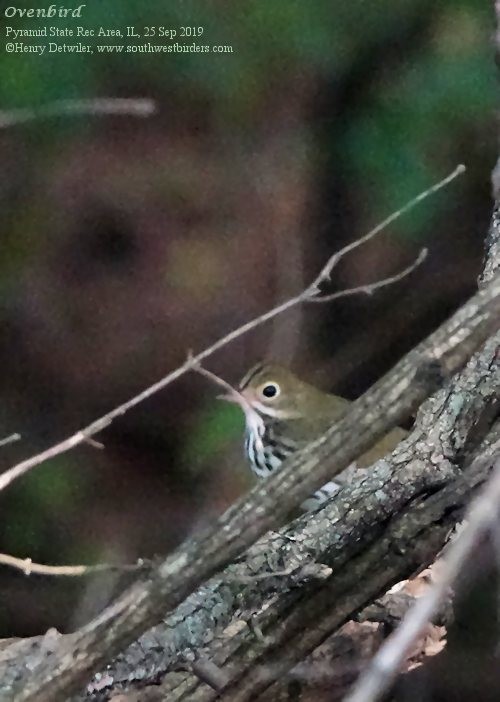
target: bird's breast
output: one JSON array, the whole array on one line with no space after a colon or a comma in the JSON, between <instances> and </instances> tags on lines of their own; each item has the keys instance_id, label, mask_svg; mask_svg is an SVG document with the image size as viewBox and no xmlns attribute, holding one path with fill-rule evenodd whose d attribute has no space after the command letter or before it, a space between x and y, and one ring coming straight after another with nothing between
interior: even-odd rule
<instances>
[{"instance_id":1,"label":"bird's breast","mask_svg":"<svg viewBox=\"0 0 500 702\"><path fill-rule=\"evenodd\" d=\"M266 422L263 434L259 436L251 425L247 425L245 444L245 452L251 468L254 473L260 477L266 477L279 468L285 459L290 455L296 451L298 447L296 441L287 436L282 427L280 422Z\"/></svg>"}]
</instances>

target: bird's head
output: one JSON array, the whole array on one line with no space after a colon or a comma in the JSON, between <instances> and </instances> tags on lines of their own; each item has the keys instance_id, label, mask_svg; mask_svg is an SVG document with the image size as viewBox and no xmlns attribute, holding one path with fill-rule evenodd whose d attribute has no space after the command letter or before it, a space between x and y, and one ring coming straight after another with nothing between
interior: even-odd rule
<instances>
[{"instance_id":1,"label":"bird's head","mask_svg":"<svg viewBox=\"0 0 500 702\"><path fill-rule=\"evenodd\" d=\"M271 418L277 420L288 420L299 419L314 411L327 395L301 380L286 368L274 363L259 363L249 370L239 383L238 392L224 396L224 399L240 404L248 419L250 413L255 413L262 418Z\"/></svg>"}]
</instances>

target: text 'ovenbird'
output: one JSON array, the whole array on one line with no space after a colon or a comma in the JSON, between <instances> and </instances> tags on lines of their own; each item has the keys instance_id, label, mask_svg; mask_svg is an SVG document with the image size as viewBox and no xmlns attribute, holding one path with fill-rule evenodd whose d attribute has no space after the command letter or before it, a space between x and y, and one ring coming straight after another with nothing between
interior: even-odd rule
<instances>
[{"instance_id":1,"label":"text 'ovenbird'","mask_svg":"<svg viewBox=\"0 0 500 702\"><path fill-rule=\"evenodd\" d=\"M240 399L237 394L225 396L227 400L238 402L245 414L246 426L245 451L252 470L258 477L266 477L279 468L287 457L321 435L348 407L349 401L334 395L326 393L301 380L288 370L275 364L261 363L252 368L243 378L239 385ZM396 429L355 463L359 467L367 466L393 448L405 435L404 430ZM301 506L305 509L311 509L327 499L338 489L338 483L328 482Z\"/></svg>"}]
</instances>

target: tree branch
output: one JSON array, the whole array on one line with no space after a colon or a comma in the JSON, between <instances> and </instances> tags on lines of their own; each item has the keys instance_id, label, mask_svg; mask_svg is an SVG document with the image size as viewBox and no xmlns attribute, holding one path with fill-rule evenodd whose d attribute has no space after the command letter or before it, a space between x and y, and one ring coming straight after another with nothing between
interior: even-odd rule
<instances>
[{"instance_id":1,"label":"tree branch","mask_svg":"<svg viewBox=\"0 0 500 702\"><path fill-rule=\"evenodd\" d=\"M329 637L310 655L288 672L281 685L273 688L272 702L282 698L289 702L289 685L292 681L301 693L309 688L313 693L317 685L328 681L329 690L343 691L352 683L369 656L373 654L415 601L415 595L403 592L388 594L362 611L355 621L350 621ZM106 690L112 678L106 674L102 678L103 685L100 691L97 682L95 692L88 698L94 701L113 698L119 693L123 702L130 702L134 699L146 700L188 700L208 702L217 697L203 685L203 677L198 670L191 670L191 674L169 673L161 685L145 678L140 684L124 680L122 685L115 684ZM434 625L442 631L453 619L451 599L435 617ZM234 660L245 656L245 641L242 636L236 649L236 641L232 642L233 653L228 666L234 676ZM412 653L412 662L422 661L427 653L423 644ZM247 631L247 641L251 643L252 634L244 621L240 632ZM272 639L267 636L263 640L265 646L271 647ZM231 627L237 628L237 619ZM220 649L216 658L222 658ZM229 651L229 639L226 647Z\"/></svg>"}]
</instances>

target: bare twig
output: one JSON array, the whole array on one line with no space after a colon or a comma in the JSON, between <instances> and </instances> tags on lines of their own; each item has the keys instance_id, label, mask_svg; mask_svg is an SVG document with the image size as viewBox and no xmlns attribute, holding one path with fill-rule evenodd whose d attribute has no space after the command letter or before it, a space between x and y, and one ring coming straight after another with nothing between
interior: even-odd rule
<instances>
[{"instance_id":1,"label":"bare twig","mask_svg":"<svg viewBox=\"0 0 500 702\"><path fill-rule=\"evenodd\" d=\"M331 274L333 270L342 258L353 250L368 242L404 214L412 209L426 198L443 188L460 175L464 173L466 169L465 165L459 164L449 175L421 193L409 201L401 208L390 215L366 234L358 239L345 246L339 251L332 255L311 285L309 286L309 290L318 292L318 287L322 282L330 280Z\"/></svg>"},{"instance_id":2,"label":"bare twig","mask_svg":"<svg viewBox=\"0 0 500 702\"><path fill-rule=\"evenodd\" d=\"M42 564L33 562L31 558L22 559L8 554L0 553L0 564L9 567L19 570L27 576L33 574L51 576L68 576L73 577L87 575L99 572L114 570L125 572L137 571L145 567L146 563L145 559L140 559L134 564L107 564L81 565L62 565L58 566Z\"/></svg>"},{"instance_id":3,"label":"bare twig","mask_svg":"<svg viewBox=\"0 0 500 702\"><path fill-rule=\"evenodd\" d=\"M36 120L62 116L97 115L109 114L133 116L141 118L148 117L156 112L156 103L150 98L118 98L108 97L74 100L60 100L34 108L24 108L0 111L0 128L6 128Z\"/></svg>"},{"instance_id":4,"label":"bare twig","mask_svg":"<svg viewBox=\"0 0 500 702\"><path fill-rule=\"evenodd\" d=\"M329 302L341 298L358 294L372 295L377 290L388 286L400 281L406 277L416 269L426 259L428 252L427 248L423 248L414 262L398 273L370 284L366 284L343 290L327 295L322 295L318 292L317 296L312 296L307 300L310 302Z\"/></svg>"},{"instance_id":5,"label":"bare twig","mask_svg":"<svg viewBox=\"0 0 500 702\"><path fill-rule=\"evenodd\" d=\"M464 166L458 166L451 174L414 198L398 211L394 213L370 232L333 255L314 280L305 290L281 303L263 314L256 317L232 331L194 356L190 355L183 364L141 392L61 442L15 465L0 475L0 491L33 468L56 456L66 452L88 440L92 436L110 425L114 419L124 414L161 390L191 370L198 370L202 361L241 336L297 305L318 298L319 302L321 293L318 286L330 277L332 269L342 257L379 233L397 218L464 172ZM369 288L373 290L384 284L389 284L390 279L369 285L364 285L351 290L349 294L366 293ZM392 277L392 282L399 280L413 270L423 259L422 251L416 262L408 268ZM323 301L347 295L349 291L341 291L329 297L324 297Z\"/></svg>"},{"instance_id":6,"label":"bare twig","mask_svg":"<svg viewBox=\"0 0 500 702\"><path fill-rule=\"evenodd\" d=\"M21 439L21 435L18 433L14 433L0 440L0 447L16 442Z\"/></svg>"},{"instance_id":7,"label":"bare twig","mask_svg":"<svg viewBox=\"0 0 500 702\"><path fill-rule=\"evenodd\" d=\"M367 669L360 677L352 692L346 697L346 702L376 702L388 687L397 674L406 657L433 617L459 573L465 562L471 555L481 536L489 532L498 521L500 506L500 461L497 461L494 472L472 504L465 519L465 526L449 547L441 562L438 576L429 590L410 610L398 628L385 642L374 657ZM500 446L496 446L496 454L500 453Z\"/></svg>"},{"instance_id":8,"label":"bare twig","mask_svg":"<svg viewBox=\"0 0 500 702\"><path fill-rule=\"evenodd\" d=\"M235 398L235 400L250 411L251 406L246 399L238 389L234 387L228 382L211 371L203 367L200 363L195 360L190 352L188 355L188 359L192 364L192 370L207 378L215 384L223 388L227 394L218 396L221 399L227 399L231 397Z\"/></svg>"},{"instance_id":9,"label":"bare twig","mask_svg":"<svg viewBox=\"0 0 500 702\"><path fill-rule=\"evenodd\" d=\"M84 443L94 448L101 450L103 450L105 447L103 443L96 440L91 437L87 437L84 441Z\"/></svg>"}]
</instances>

